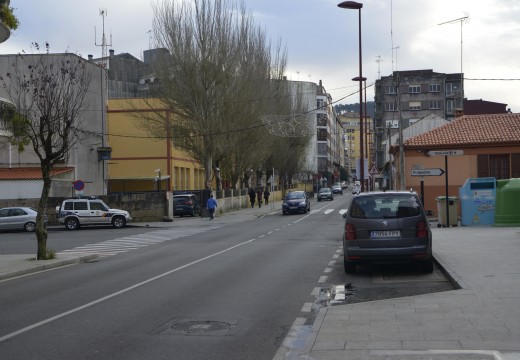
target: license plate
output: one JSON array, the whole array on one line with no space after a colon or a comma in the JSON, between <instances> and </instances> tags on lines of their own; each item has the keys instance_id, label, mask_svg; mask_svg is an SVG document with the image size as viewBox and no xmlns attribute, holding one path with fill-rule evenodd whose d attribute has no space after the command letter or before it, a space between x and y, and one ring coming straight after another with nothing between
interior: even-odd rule
<instances>
[{"instance_id":1,"label":"license plate","mask_svg":"<svg viewBox=\"0 0 520 360\"><path fill-rule=\"evenodd\" d=\"M371 231L371 238L389 238L400 237L400 230L395 230L391 231Z\"/></svg>"},{"instance_id":2,"label":"license plate","mask_svg":"<svg viewBox=\"0 0 520 360\"><path fill-rule=\"evenodd\" d=\"M290 209L297 209L297 206L290 206Z\"/></svg>"}]
</instances>

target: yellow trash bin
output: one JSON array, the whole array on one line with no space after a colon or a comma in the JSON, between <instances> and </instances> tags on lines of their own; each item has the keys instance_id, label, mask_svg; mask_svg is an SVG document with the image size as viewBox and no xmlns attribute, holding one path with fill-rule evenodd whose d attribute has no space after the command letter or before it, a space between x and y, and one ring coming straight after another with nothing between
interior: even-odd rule
<instances>
[{"instance_id":1,"label":"yellow trash bin","mask_svg":"<svg viewBox=\"0 0 520 360\"><path fill-rule=\"evenodd\" d=\"M437 203L438 223L437 227L446 227L448 224L447 220L446 207L446 196L440 196L436 198ZM458 226L458 197L454 196L449 196L448 199L449 223L450 226Z\"/></svg>"}]
</instances>

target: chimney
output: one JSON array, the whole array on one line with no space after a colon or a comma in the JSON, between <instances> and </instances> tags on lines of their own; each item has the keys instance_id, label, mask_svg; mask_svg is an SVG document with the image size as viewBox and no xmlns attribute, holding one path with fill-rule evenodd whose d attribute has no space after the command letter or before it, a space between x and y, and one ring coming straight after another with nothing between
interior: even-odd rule
<instances>
[{"instance_id":1,"label":"chimney","mask_svg":"<svg viewBox=\"0 0 520 360\"><path fill-rule=\"evenodd\" d=\"M109 50L109 55L110 57L114 56L114 50L112 49Z\"/></svg>"},{"instance_id":2,"label":"chimney","mask_svg":"<svg viewBox=\"0 0 520 360\"><path fill-rule=\"evenodd\" d=\"M88 60L91 61L93 60L93 55L91 54L88 55Z\"/></svg>"}]
</instances>

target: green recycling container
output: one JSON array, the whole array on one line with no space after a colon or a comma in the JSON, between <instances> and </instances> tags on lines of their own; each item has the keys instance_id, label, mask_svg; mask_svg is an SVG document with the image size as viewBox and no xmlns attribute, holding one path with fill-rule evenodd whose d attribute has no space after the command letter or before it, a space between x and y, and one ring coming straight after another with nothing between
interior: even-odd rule
<instances>
[{"instance_id":1,"label":"green recycling container","mask_svg":"<svg viewBox=\"0 0 520 360\"><path fill-rule=\"evenodd\" d=\"M507 179L497 180L497 188L495 210L495 219L494 226L520 226L520 178L513 178L511 179Z\"/></svg>"}]
</instances>

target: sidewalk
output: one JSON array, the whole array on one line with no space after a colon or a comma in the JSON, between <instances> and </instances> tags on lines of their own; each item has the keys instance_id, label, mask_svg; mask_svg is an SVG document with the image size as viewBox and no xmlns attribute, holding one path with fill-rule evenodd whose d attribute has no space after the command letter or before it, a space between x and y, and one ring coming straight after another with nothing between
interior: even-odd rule
<instances>
[{"instance_id":1,"label":"sidewalk","mask_svg":"<svg viewBox=\"0 0 520 360\"><path fill-rule=\"evenodd\" d=\"M286 339L275 359L311 359L315 360L362 359L520 359L520 228L516 227L468 227L434 228L434 257L459 286L459 290L362 303L334 306L321 309L310 333L304 329L305 325L293 326L293 331ZM301 339L299 334L305 334Z\"/></svg>"}]
</instances>

